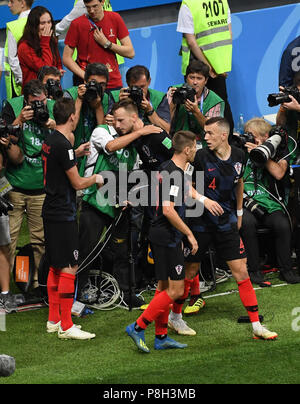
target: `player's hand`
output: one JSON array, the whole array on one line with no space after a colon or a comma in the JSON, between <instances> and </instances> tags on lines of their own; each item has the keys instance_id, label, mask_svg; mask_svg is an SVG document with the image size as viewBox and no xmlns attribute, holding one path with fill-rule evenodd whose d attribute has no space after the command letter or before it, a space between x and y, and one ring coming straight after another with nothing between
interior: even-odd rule
<instances>
[{"instance_id":1,"label":"player's hand","mask_svg":"<svg viewBox=\"0 0 300 404\"><path fill-rule=\"evenodd\" d=\"M194 255L195 255L198 250L198 244L193 234L191 232L187 237L189 243L191 247L191 254Z\"/></svg>"},{"instance_id":2,"label":"player's hand","mask_svg":"<svg viewBox=\"0 0 300 404\"><path fill-rule=\"evenodd\" d=\"M100 188L104 185L104 181L103 177L99 174L94 175L96 176L95 182L97 187Z\"/></svg>"},{"instance_id":3,"label":"player's hand","mask_svg":"<svg viewBox=\"0 0 300 404\"><path fill-rule=\"evenodd\" d=\"M208 198L207 197L204 201L204 207L214 216L221 216L224 212L223 208L215 201L212 200Z\"/></svg>"},{"instance_id":4,"label":"player's hand","mask_svg":"<svg viewBox=\"0 0 300 404\"><path fill-rule=\"evenodd\" d=\"M193 102L188 99L185 101L184 105L187 112L191 112L191 113L195 114L199 112L199 108L198 103L197 96L195 96L194 102Z\"/></svg>"},{"instance_id":5,"label":"player's hand","mask_svg":"<svg viewBox=\"0 0 300 404\"><path fill-rule=\"evenodd\" d=\"M81 157L90 155L90 142L87 142L82 144L75 150L76 157Z\"/></svg>"}]
</instances>

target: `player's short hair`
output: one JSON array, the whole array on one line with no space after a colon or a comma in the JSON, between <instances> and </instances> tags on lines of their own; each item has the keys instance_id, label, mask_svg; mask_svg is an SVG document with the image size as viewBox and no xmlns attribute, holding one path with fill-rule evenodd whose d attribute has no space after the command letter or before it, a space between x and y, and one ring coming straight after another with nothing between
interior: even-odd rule
<instances>
[{"instance_id":1,"label":"player's short hair","mask_svg":"<svg viewBox=\"0 0 300 404\"><path fill-rule=\"evenodd\" d=\"M263 137L267 134L265 133L269 133L272 128L272 125L265 120L265 119L257 117L254 117L245 123L244 127L244 131L246 132L250 132L254 129L261 137Z\"/></svg>"},{"instance_id":2,"label":"player's short hair","mask_svg":"<svg viewBox=\"0 0 300 404\"><path fill-rule=\"evenodd\" d=\"M225 118L221 117L212 117L205 122L205 126L209 126L215 124L223 131L229 135L230 131L230 127L229 123Z\"/></svg>"},{"instance_id":3,"label":"player's short hair","mask_svg":"<svg viewBox=\"0 0 300 404\"><path fill-rule=\"evenodd\" d=\"M118 101L120 102L114 104L112 109L111 114L114 114L118 109L123 108L129 113L134 113L138 115L138 109L136 104L130 99L125 99L121 101Z\"/></svg>"},{"instance_id":4,"label":"player's short hair","mask_svg":"<svg viewBox=\"0 0 300 404\"><path fill-rule=\"evenodd\" d=\"M37 77L40 81L43 81L44 77L48 75L51 75L59 78L60 80L61 76L61 73L59 69L57 67L53 66L42 66L38 72Z\"/></svg>"},{"instance_id":5,"label":"player's short hair","mask_svg":"<svg viewBox=\"0 0 300 404\"><path fill-rule=\"evenodd\" d=\"M57 125L62 125L66 123L72 114L75 114L75 102L73 99L69 98L59 98L55 103L53 109L53 113L54 119Z\"/></svg>"},{"instance_id":6,"label":"player's short hair","mask_svg":"<svg viewBox=\"0 0 300 404\"><path fill-rule=\"evenodd\" d=\"M194 132L188 131L180 130L182 131L177 131L174 135L172 139L172 143L175 153L181 153L185 148L189 146L192 147L192 146L196 139L196 136Z\"/></svg>"}]
</instances>

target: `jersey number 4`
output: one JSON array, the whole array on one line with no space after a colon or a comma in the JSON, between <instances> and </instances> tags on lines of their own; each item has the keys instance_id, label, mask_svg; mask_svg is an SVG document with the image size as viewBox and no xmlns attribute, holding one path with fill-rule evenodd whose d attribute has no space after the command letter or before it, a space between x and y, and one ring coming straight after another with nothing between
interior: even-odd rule
<instances>
[{"instance_id":1,"label":"jersey number 4","mask_svg":"<svg viewBox=\"0 0 300 404\"><path fill-rule=\"evenodd\" d=\"M217 186L216 185L216 178L214 177L212 181L208 187L209 188L215 190Z\"/></svg>"}]
</instances>

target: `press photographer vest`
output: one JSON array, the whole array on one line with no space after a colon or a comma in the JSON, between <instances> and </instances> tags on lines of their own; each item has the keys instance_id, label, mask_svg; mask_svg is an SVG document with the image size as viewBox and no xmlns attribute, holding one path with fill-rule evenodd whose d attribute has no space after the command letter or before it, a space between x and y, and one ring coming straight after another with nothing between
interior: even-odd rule
<instances>
[{"instance_id":1,"label":"press photographer vest","mask_svg":"<svg viewBox=\"0 0 300 404\"><path fill-rule=\"evenodd\" d=\"M227 0L220 2L208 0L183 0L181 5L186 5L189 9L193 17L194 25L194 31L197 44L204 54L206 58L214 69L217 74L220 74L231 71L232 65L232 42L228 22L228 11L229 9ZM190 61L190 49L184 36L183 36L181 49L182 57L182 74L185 75L187 67Z\"/></svg>"},{"instance_id":2,"label":"press photographer vest","mask_svg":"<svg viewBox=\"0 0 300 404\"><path fill-rule=\"evenodd\" d=\"M24 153L24 162L18 166L8 163L6 174L7 179L13 187L25 190L41 190L44 188L43 177L42 157L41 155L42 145L46 134L52 131L46 128L42 128L32 121L28 121L23 124L23 134L18 141L18 145ZM19 116L24 106L24 96L13 98L7 101L13 109L16 118ZM52 100L48 100L47 103L48 111L51 117L54 102Z\"/></svg>"},{"instance_id":3,"label":"press photographer vest","mask_svg":"<svg viewBox=\"0 0 300 404\"><path fill-rule=\"evenodd\" d=\"M266 209L269 214L279 210L283 210L282 206L268 194L269 193L262 188L264 188L273 193L277 197L274 185L275 183L279 186L279 191L283 199L282 201L286 207L288 200L288 192L285 192L283 182L277 181L263 169L257 168L257 186L255 190L255 177L253 169L249 159L248 160L244 175L244 192L249 196L255 200L258 204Z\"/></svg>"},{"instance_id":4,"label":"press photographer vest","mask_svg":"<svg viewBox=\"0 0 300 404\"><path fill-rule=\"evenodd\" d=\"M165 96L165 94L164 93L157 90L149 89L148 88L149 95L149 99L152 106L155 112L163 100ZM119 100L120 90L115 90L111 92L115 102L119 102ZM143 121L145 124L150 122L146 116L144 116L143 119Z\"/></svg>"},{"instance_id":5,"label":"press photographer vest","mask_svg":"<svg viewBox=\"0 0 300 404\"><path fill-rule=\"evenodd\" d=\"M184 130L189 130L195 133L198 141L199 139L205 147L206 144L204 138L204 130L196 119L192 113L188 113L185 108L184 105L180 105L177 116L175 119L175 131ZM208 111L215 106L220 103L221 105L220 116L224 117L225 102L215 93L210 89L207 96L203 101L202 109L201 113L205 116ZM172 86L177 88L183 86L182 85L178 85ZM201 111L201 106L199 103L199 107Z\"/></svg>"},{"instance_id":6,"label":"press photographer vest","mask_svg":"<svg viewBox=\"0 0 300 404\"><path fill-rule=\"evenodd\" d=\"M102 171L119 171L119 165L122 163L127 165L127 170L130 171L132 170L136 161L137 153L135 149L132 145L128 145L127 147L117 151L109 155L102 151L99 155L96 162L94 167L93 174L96 174ZM103 213L108 215L113 218L117 215L117 210L114 206L110 206L107 204L98 203L102 201L97 195L98 189L95 184L84 191L84 195L83 200L102 212ZM110 133L108 125L99 125L98 127L104 128ZM86 158L85 156L82 167L86 166L85 165ZM83 170L81 167L80 174L83 177Z\"/></svg>"},{"instance_id":7,"label":"press photographer vest","mask_svg":"<svg viewBox=\"0 0 300 404\"><path fill-rule=\"evenodd\" d=\"M7 23L6 34L6 39L4 51L4 66L5 74L6 96L7 100L12 98L12 87L17 95L17 96L21 96L22 86L15 83L15 79L8 61L8 42L7 35L9 30L15 39L16 43L18 43L23 34L24 28L27 21L27 16Z\"/></svg>"}]
</instances>

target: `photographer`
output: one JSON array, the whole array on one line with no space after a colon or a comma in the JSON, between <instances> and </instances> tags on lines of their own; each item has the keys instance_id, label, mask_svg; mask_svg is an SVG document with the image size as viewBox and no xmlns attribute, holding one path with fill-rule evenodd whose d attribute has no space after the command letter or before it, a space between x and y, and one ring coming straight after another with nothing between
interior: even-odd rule
<instances>
[{"instance_id":1,"label":"photographer","mask_svg":"<svg viewBox=\"0 0 300 404\"><path fill-rule=\"evenodd\" d=\"M210 118L219 116L223 118L225 105L224 101L215 93L206 87L209 76L209 67L204 63L195 59L187 67L185 79L185 85L170 88L168 92L168 96L170 107L172 132L180 130L189 130L195 133L197 137L197 143L204 145L204 126L206 121Z\"/></svg>"},{"instance_id":2,"label":"photographer","mask_svg":"<svg viewBox=\"0 0 300 404\"><path fill-rule=\"evenodd\" d=\"M63 91L61 85L61 73L59 69L57 67L53 66L43 66L39 71L37 77L45 86L47 90L47 94L49 99L56 100L62 97L63 95Z\"/></svg>"},{"instance_id":3,"label":"photographer","mask_svg":"<svg viewBox=\"0 0 300 404\"><path fill-rule=\"evenodd\" d=\"M30 235L30 240L34 253L35 270L34 283L33 287L37 287L37 270L41 257L44 252L44 233L41 212L45 196L44 189L42 163L41 150L45 136L50 130L55 128L55 121L49 117L49 110L51 110L51 101L47 99L47 92L43 84L38 80L31 80L24 87L24 96L18 97L8 100L2 111L2 116L7 124L20 125L23 133L18 140L17 147L20 153L23 153L24 159L22 163L16 166L8 160L6 176L13 188L8 194L9 201L15 208L9 213L10 230L11 240L10 249L11 269L13 266L17 242L24 215L26 214Z\"/></svg>"},{"instance_id":4,"label":"photographer","mask_svg":"<svg viewBox=\"0 0 300 404\"><path fill-rule=\"evenodd\" d=\"M104 117L112 107L114 101L109 91L106 89L109 78L109 73L107 67L100 63L93 63L88 65L85 71L84 79L85 83L70 88L64 93L64 97L69 96L75 100L76 112L75 119L77 123L74 133L75 137L74 149L77 149L76 156L81 157L90 153L90 147L89 140L94 129L99 125L104 124Z\"/></svg>"},{"instance_id":5,"label":"photographer","mask_svg":"<svg viewBox=\"0 0 300 404\"><path fill-rule=\"evenodd\" d=\"M145 124L153 124L158 126L165 130L168 134L170 129L170 113L166 95L162 92L150 88L151 80L150 73L146 66L136 65L129 69L126 74L126 80L128 87L113 91L112 94L116 102L121 101L125 99L130 98L136 103L139 109L139 113L141 118ZM111 124L113 119L112 115L106 116L107 124Z\"/></svg>"},{"instance_id":6,"label":"photographer","mask_svg":"<svg viewBox=\"0 0 300 404\"><path fill-rule=\"evenodd\" d=\"M11 241L10 235L8 210L13 208L8 203L6 197L7 193L11 188L5 176L5 169L8 159L12 165L13 164L17 165L22 163L23 159L23 156L19 148L11 141L11 137L8 133L7 128L1 120L0 137L0 291L1 289L0 298L0 308L4 308L5 312L8 313L16 311L17 306L13 296L9 291L10 283L10 268L9 245Z\"/></svg>"},{"instance_id":7,"label":"photographer","mask_svg":"<svg viewBox=\"0 0 300 404\"><path fill-rule=\"evenodd\" d=\"M138 116L137 107L129 100L115 105L112 111L115 123L115 127L104 125L97 127L94 131L91 138L91 154L86 159L84 177L103 172L113 172L117 177L121 164L126 164L127 171L131 171L136 163L137 153L132 143L141 137L162 132L162 129L152 125L145 126ZM88 256L101 238L104 227L108 229L113 222L114 228L112 235L112 240L114 255L113 274L119 283L120 288L124 293L124 302L129 303L128 262L128 238L129 220L128 211L122 212L117 224L115 223L121 210L105 199L106 195L98 195L96 187L90 187L84 194L80 219L80 250L83 258ZM81 292L86 284L88 273L86 269L79 274L78 294L80 299ZM137 308L144 303L133 294L131 303ZM112 195L119 194L114 189Z\"/></svg>"},{"instance_id":8,"label":"photographer","mask_svg":"<svg viewBox=\"0 0 300 404\"><path fill-rule=\"evenodd\" d=\"M263 274L260 270L259 251L257 228L260 225L270 228L275 240L275 247L277 262L280 269L280 278L288 283L300 283L300 276L294 272L292 268L291 251L291 226L287 214L286 206L288 193L287 190L289 183L287 176L289 167L288 152L285 136L281 140L280 144L275 147L276 153L274 157L270 158L266 155L264 162L258 166L251 161L254 157L253 153L261 150L262 146L267 140L273 138L271 129L271 125L261 118L253 118L245 124L245 132L252 132L255 143L247 142L245 145L249 154L249 158L247 164L244 175L244 186L245 193L257 203L257 209L248 210L244 209L243 221L242 223L241 234L247 253L249 274L252 282L265 286L269 286L269 284L264 282Z\"/></svg>"},{"instance_id":9,"label":"photographer","mask_svg":"<svg viewBox=\"0 0 300 404\"><path fill-rule=\"evenodd\" d=\"M286 127L289 135L297 142L297 146L295 151L295 144L293 141L289 141L289 150L293 152L290 158L290 165L294 164L299 153L299 147L298 145L299 135L300 109L300 71L294 75L292 90L294 90L294 95L297 96L299 92L299 96L296 98L292 95L287 93L287 97L285 97L289 99L289 102L283 102L280 106L279 110L276 117L276 124L282 126ZM285 91L285 88L280 87L281 91Z\"/></svg>"}]
</instances>

